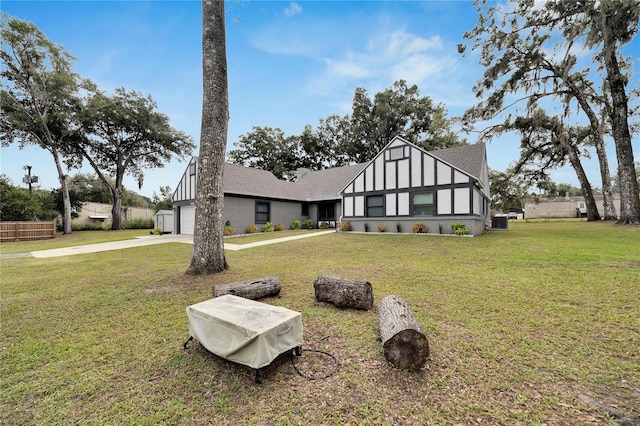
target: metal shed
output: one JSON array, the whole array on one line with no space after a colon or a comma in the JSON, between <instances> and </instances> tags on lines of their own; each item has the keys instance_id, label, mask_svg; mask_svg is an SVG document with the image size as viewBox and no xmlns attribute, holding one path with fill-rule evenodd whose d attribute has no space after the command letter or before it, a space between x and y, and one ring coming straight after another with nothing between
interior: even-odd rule
<instances>
[{"instance_id":1,"label":"metal shed","mask_svg":"<svg viewBox=\"0 0 640 426\"><path fill-rule=\"evenodd\" d=\"M173 210L159 210L154 216L154 227L161 229L163 233L171 233L173 229Z\"/></svg>"}]
</instances>

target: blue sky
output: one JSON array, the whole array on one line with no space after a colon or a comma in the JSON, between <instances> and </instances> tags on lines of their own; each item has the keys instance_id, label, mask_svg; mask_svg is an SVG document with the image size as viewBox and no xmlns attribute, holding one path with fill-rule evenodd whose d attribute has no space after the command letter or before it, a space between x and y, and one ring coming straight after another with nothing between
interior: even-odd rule
<instances>
[{"instance_id":1,"label":"blue sky","mask_svg":"<svg viewBox=\"0 0 640 426\"><path fill-rule=\"evenodd\" d=\"M451 117L460 115L475 102L471 89L483 72L474 53L462 58L457 52L457 44L464 42L462 35L476 24L477 14L471 1L253 1L227 2L227 46L230 111L228 151L238 138L256 126L280 128L288 135L299 134L307 123L316 126L319 118L350 113L353 94L356 87L364 87L372 97L401 78L419 86L421 94L445 105ZM151 95L158 104L158 110L168 115L172 125L199 140L202 96L201 63L201 3L197 1L3 1L0 6L4 12L36 24L50 40L62 46L77 59L73 70L97 84L101 90L109 92L120 86ZM24 165L29 164L46 189L60 186L50 153L34 147L18 150L16 146L1 149L1 172L9 176L15 185L21 184ZM174 160L163 168L148 171L142 189L129 177L124 186L149 197L163 185L175 188L186 166L185 162ZM503 170L518 157L518 138L510 135L487 145L490 168ZM553 173L554 181L578 184L573 169L566 168ZM600 186L599 172L595 160L583 163L593 186ZM627 55L640 56L638 39L624 49ZM615 172L615 152L611 143L609 159ZM638 138L634 142L634 153L640 152ZM463 136L474 143L474 135ZM92 172L87 165L81 172Z\"/></svg>"}]
</instances>

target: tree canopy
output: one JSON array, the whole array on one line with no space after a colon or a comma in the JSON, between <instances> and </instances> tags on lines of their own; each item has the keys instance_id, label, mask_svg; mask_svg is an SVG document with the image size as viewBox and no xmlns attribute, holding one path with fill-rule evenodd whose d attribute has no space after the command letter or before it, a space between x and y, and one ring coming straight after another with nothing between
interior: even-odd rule
<instances>
[{"instance_id":1,"label":"tree canopy","mask_svg":"<svg viewBox=\"0 0 640 426\"><path fill-rule=\"evenodd\" d=\"M316 170L369 161L395 136L400 136L426 150L432 150L465 144L453 130L454 120L448 117L443 105L434 105L429 96L421 96L417 85L408 86L404 80L399 80L390 88L376 94L372 99L364 88L357 88L354 94L351 114L343 116L333 115L320 119L315 129L310 125L306 125L301 135L286 136L280 128L254 127L252 131L240 137L234 145L236 149L229 151L228 158L231 162L270 171L281 179L295 180L297 168Z\"/></svg>"},{"instance_id":2,"label":"tree canopy","mask_svg":"<svg viewBox=\"0 0 640 426\"><path fill-rule=\"evenodd\" d=\"M0 33L2 41L0 56L3 66L0 74L3 79L3 85L0 91L0 102L3 110L0 116L0 139L4 147L18 140L21 146L34 144L50 152L54 160L64 201L64 233L71 233L71 204L67 188L63 163L69 168L79 165L79 159L73 147L83 139L78 120L78 113L80 109L79 91L83 83L79 76L71 71L71 65L74 58L63 48L50 42L36 26L3 13L0 17Z\"/></svg>"},{"instance_id":3,"label":"tree canopy","mask_svg":"<svg viewBox=\"0 0 640 426\"><path fill-rule=\"evenodd\" d=\"M246 166L270 171L280 179L294 179L296 169L301 163L299 155L299 138L294 136L286 137L284 133L281 129L274 129L270 127L257 127L253 126L253 131L241 136L234 145L239 148L229 152L228 157L231 162L238 164L242 164Z\"/></svg>"},{"instance_id":4,"label":"tree canopy","mask_svg":"<svg viewBox=\"0 0 640 426\"><path fill-rule=\"evenodd\" d=\"M171 210L173 207L172 195L173 195L171 188L168 186L159 186L160 195L154 191L151 201L151 205L156 213L161 210Z\"/></svg>"},{"instance_id":5,"label":"tree canopy","mask_svg":"<svg viewBox=\"0 0 640 426\"><path fill-rule=\"evenodd\" d=\"M491 209L495 212L504 212L513 211L522 212L524 205L524 200L529 198L533 195L530 190L531 188L530 182L526 179L524 174L516 176L515 180L511 174L495 170L489 170L489 174L491 201Z\"/></svg>"},{"instance_id":6,"label":"tree canopy","mask_svg":"<svg viewBox=\"0 0 640 426\"><path fill-rule=\"evenodd\" d=\"M183 158L191 153L195 145L188 135L171 127L167 116L157 111L157 105L152 98L133 91L118 87L113 95L108 95L96 89L95 85L72 72L71 65L74 58L61 47L50 42L35 25L3 14L0 22L3 48L0 54L4 66L0 74L7 82L0 91L3 113L0 117L0 136L3 147L19 140L20 146L34 144L51 152L57 169L65 210L63 223L65 233L71 233L71 202L63 162L68 169L80 166L84 160L88 161L107 190L112 204L112 229L121 229L121 207L124 199L129 205L146 205L148 201L127 193L122 182L125 175L131 175L142 185L145 169L161 167L173 157ZM107 197L102 194L99 201L105 202Z\"/></svg>"},{"instance_id":7,"label":"tree canopy","mask_svg":"<svg viewBox=\"0 0 640 426\"><path fill-rule=\"evenodd\" d=\"M111 97L99 91L92 94L88 99L82 113L83 127L88 137L85 143L77 145L77 149L90 164L106 188L110 191L113 205L112 212L112 229L122 229L121 210L124 193L123 179L126 174L133 176L141 187L143 182L145 169L161 167L173 157L183 158L190 153L195 146L190 136L171 127L169 119L166 115L156 111L157 105L150 95L144 96L139 92L118 88Z\"/></svg>"},{"instance_id":8,"label":"tree canopy","mask_svg":"<svg viewBox=\"0 0 640 426\"><path fill-rule=\"evenodd\" d=\"M35 220L48 221L57 220L59 216L64 214L64 206L61 192L58 188L51 191L39 189L31 191L25 188L14 186L10 179L4 175L0 175L0 219L4 221L28 221ZM71 217L77 218L82 208L82 202L78 199L73 190L71 190L70 194L72 209Z\"/></svg>"},{"instance_id":9,"label":"tree canopy","mask_svg":"<svg viewBox=\"0 0 640 426\"><path fill-rule=\"evenodd\" d=\"M628 166L631 150L630 137L623 130L628 115L623 97L625 84L611 84L625 82L627 68L614 66L626 62L620 53L621 46L631 40L637 30L639 4L630 0L576 1L561 0L539 4L529 0L518 0L507 6L476 0L479 16L477 26L464 36L473 42L473 49L480 51L480 63L486 67L485 73L473 89L480 101L464 114L464 124L468 129L479 123L501 118L503 123L491 125L481 132L481 138L489 138L507 131L520 131L516 120L536 117L533 112L556 104L562 112L557 115L558 125L569 132L560 140L547 125L549 120L530 121L528 125L537 127L538 131L550 133L550 139L563 142L563 150L547 151L546 167L556 167L568 160L576 171L583 187L587 186L586 175L580 176L580 157L584 147L594 146L599 158L605 205L605 219L615 218L611 192L611 181L604 137L609 131L615 141L620 174L633 173ZM588 65L580 68L578 54L586 50L601 67L593 71ZM585 133L574 128L581 120L589 123L586 137L577 137ZM621 196L637 199L637 190L629 186L628 190L623 190ZM631 210L623 205L620 220L627 223ZM463 53L466 46L459 46ZM619 123L613 121L617 116Z\"/></svg>"},{"instance_id":10,"label":"tree canopy","mask_svg":"<svg viewBox=\"0 0 640 426\"><path fill-rule=\"evenodd\" d=\"M349 156L351 162L359 163L371 160L394 136L400 136L408 141L429 151L458 145L462 143L452 129L453 120L448 118L444 105L434 105L432 100L427 96L421 96L418 87L414 85L408 86L404 80L399 80L390 88L378 93L371 100L365 88L357 88L354 95L351 119L351 139L347 141L345 149Z\"/></svg>"},{"instance_id":11,"label":"tree canopy","mask_svg":"<svg viewBox=\"0 0 640 426\"><path fill-rule=\"evenodd\" d=\"M42 206L34 196L27 189L14 186L9 178L5 175L0 175L0 219L3 221L21 221L38 220L42 211Z\"/></svg>"},{"instance_id":12,"label":"tree canopy","mask_svg":"<svg viewBox=\"0 0 640 426\"><path fill-rule=\"evenodd\" d=\"M76 197L84 202L93 202L107 204L113 204L113 201L110 188L115 185L115 180L109 176L105 177L110 186L106 186L102 180L96 174L90 173L76 173L68 178L68 185L70 193L75 193ZM148 207L152 204L150 199L135 192L123 186L123 190L122 205L132 207Z\"/></svg>"}]
</instances>

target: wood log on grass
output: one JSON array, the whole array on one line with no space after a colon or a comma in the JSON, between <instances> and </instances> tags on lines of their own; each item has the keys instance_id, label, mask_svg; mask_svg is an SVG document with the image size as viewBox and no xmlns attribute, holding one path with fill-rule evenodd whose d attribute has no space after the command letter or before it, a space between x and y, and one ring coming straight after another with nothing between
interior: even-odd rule
<instances>
[{"instance_id":1,"label":"wood log on grass","mask_svg":"<svg viewBox=\"0 0 640 426\"><path fill-rule=\"evenodd\" d=\"M229 294L253 300L257 300L265 297L276 296L280 293L281 285L278 278L272 275L245 281L231 283L227 284L217 285L213 287L213 298L228 294Z\"/></svg>"},{"instance_id":2,"label":"wood log on grass","mask_svg":"<svg viewBox=\"0 0 640 426\"><path fill-rule=\"evenodd\" d=\"M379 308L380 331L382 340L384 356L387 361L397 368L407 370L420 370L426 363L429 353L429 345L428 340L422 329L415 319L408 304L401 297L394 295L390 295L382 299Z\"/></svg>"},{"instance_id":3,"label":"wood log on grass","mask_svg":"<svg viewBox=\"0 0 640 426\"><path fill-rule=\"evenodd\" d=\"M328 275L319 275L314 283L315 295L316 301L328 302L339 308L351 308L365 310L371 309L373 305L373 292L371 284L367 281L351 280Z\"/></svg>"}]
</instances>

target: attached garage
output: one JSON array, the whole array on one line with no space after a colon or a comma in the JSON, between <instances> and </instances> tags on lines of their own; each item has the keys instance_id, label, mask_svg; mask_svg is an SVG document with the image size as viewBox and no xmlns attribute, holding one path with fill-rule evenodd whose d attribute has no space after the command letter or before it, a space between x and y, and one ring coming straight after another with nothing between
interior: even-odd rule
<instances>
[{"instance_id":1,"label":"attached garage","mask_svg":"<svg viewBox=\"0 0 640 426\"><path fill-rule=\"evenodd\" d=\"M194 235L195 213L195 205L179 206L178 208L179 216L179 229L178 233L183 234Z\"/></svg>"},{"instance_id":2,"label":"attached garage","mask_svg":"<svg viewBox=\"0 0 640 426\"><path fill-rule=\"evenodd\" d=\"M193 235L195 226L195 206L196 184L197 163L195 158L192 158L189 163L172 197L174 212L174 234L182 234Z\"/></svg>"}]
</instances>

